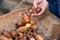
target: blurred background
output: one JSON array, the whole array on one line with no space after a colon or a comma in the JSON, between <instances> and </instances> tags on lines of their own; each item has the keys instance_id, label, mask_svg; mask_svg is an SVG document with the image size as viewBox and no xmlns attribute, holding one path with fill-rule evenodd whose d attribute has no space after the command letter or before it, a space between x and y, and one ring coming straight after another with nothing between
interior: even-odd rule
<instances>
[{"instance_id":1,"label":"blurred background","mask_svg":"<svg viewBox=\"0 0 60 40\"><path fill-rule=\"evenodd\" d=\"M27 2L29 2L26 4L30 5L28 4L29 3L34 3L33 2L33 0L0 0L0 16L4 14L8 13L15 9L16 7L21 1ZM49 6L48 7L50 12L51 12L56 16L60 18L60 14L58 10L60 10L58 6L59 3L55 2L58 0L53 1L49 0L47 0L49 4Z\"/></svg>"},{"instance_id":2,"label":"blurred background","mask_svg":"<svg viewBox=\"0 0 60 40\"><path fill-rule=\"evenodd\" d=\"M34 1L30 0L0 0L0 16L4 14L8 13L14 10L17 5L22 1L24 2L28 2L32 3Z\"/></svg>"}]
</instances>

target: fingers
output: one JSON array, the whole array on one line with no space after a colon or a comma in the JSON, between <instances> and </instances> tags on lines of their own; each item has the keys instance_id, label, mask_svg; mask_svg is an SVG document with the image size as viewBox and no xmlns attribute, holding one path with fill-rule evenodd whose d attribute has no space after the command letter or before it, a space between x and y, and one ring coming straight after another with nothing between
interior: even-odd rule
<instances>
[{"instance_id":1,"label":"fingers","mask_svg":"<svg viewBox=\"0 0 60 40\"><path fill-rule=\"evenodd\" d=\"M30 14L33 16L39 16L36 14Z\"/></svg>"},{"instance_id":2,"label":"fingers","mask_svg":"<svg viewBox=\"0 0 60 40\"><path fill-rule=\"evenodd\" d=\"M42 10L38 13L31 13L32 16L40 16L44 11L44 9L40 9ZM29 11L32 12L32 10Z\"/></svg>"},{"instance_id":3,"label":"fingers","mask_svg":"<svg viewBox=\"0 0 60 40\"><path fill-rule=\"evenodd\" d=\"M48 5L48 2L45 0L34 0L34 2L33 6L37 9L37 7L41 7L42 10L38 13L36 14L35 12L33 15L33 13L30 15L35 16L40 16L45 10ZM31 9L31 11L32 11L32 10Z\"/></svg>"},{"instance_id":4,"label":"fingers","mask_svg":"<svg viewBox=\"0 0 60 40\"><path fill-rule=\"evenodd\" d=\"M40 11L37 15L39 16L43 13L45 9L42 9L41 12Z\"/></svg>"},{"instance_id":5,"label":"fingers","mask_svg":"<svg viewBox=\"0 0 60 40\"><path fill-rule=\"evenodd\" d=\"M43 9L38 13L36 14L37 13L32 14L34 13L30 14L33 16L40 16L45 10L45 8L41 8ZM31 11L32 11L32 10L31 9Z\"/></svg>"}]
</instances>

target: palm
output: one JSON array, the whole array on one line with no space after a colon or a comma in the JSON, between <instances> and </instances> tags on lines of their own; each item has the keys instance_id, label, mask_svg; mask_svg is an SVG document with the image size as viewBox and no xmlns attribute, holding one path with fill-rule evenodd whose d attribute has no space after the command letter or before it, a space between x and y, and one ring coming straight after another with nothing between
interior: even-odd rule
<instances>
[{"instance_id":1,"label":"palm","mask_svg":"<svg viewBox=\"0 0 60 40\"><path fill-rule=\"evenodd\" d=\"M42 1L41 3L36 6L43 8L41 9L45 9L47 6L48 5L46 1Z\"/></svg>"}]
</instances>

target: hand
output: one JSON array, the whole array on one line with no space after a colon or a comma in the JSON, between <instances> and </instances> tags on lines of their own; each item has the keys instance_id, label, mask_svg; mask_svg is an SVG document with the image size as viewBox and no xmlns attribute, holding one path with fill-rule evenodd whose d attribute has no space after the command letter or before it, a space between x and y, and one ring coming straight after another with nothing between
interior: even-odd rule
<instances>
[{"instance_id":1,"label":"hand","mask_svg":"<svg viewBox=\"0 0 60 40\"><path fill-rule=\"evenodd\" d=\"M34 0L33 7L38 8L36 7L40 7L42 9L39 13L35 14L32 14L32 16L38 16L42 14L45 10L48 5L48 2L45 0Z\"/></svg>"}]
</instances>

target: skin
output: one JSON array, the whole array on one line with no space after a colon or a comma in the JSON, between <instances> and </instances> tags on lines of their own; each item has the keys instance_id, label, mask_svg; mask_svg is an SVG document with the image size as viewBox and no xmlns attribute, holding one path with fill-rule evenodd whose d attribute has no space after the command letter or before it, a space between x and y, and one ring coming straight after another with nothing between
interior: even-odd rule
<instances>
[{"instance_id":1,"label":"skin","mask_svg":"<svg viewBox=\"0 0 60 40\"><path fill-rule=\"evenodd\" d=\"M34 0L33 5L34 8L35 6L35 10L38 6L39 7L42 9L39 13L35 14L32 14L32 16L40 16L45 10L48 5L48 2L45 0Z\"/></svg>"}]
</instances>

